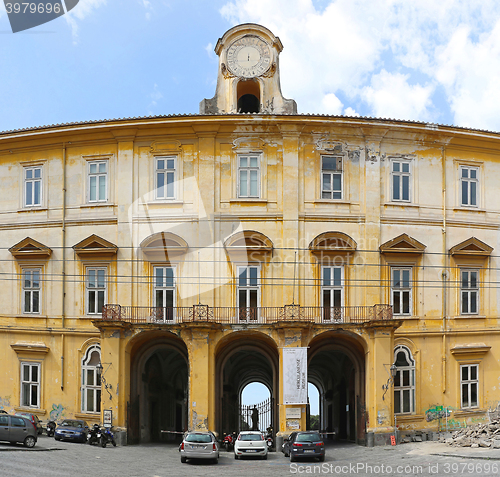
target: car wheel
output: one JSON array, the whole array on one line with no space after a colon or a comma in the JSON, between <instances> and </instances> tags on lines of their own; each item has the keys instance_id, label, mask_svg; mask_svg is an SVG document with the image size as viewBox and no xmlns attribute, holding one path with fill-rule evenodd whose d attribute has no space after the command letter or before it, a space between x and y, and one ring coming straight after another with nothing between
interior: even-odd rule
<instances>
[{"instance_id":1,"label":"car wheel","mask_svg":"<svg viewBox=\"0 0 500 477\"><path fill-rule=\"evenodd\" d=\"M55 437L56 442L57 441L60 441L61 439L57 437Z\"/></svg>"},{"instance_id":2,"label":"car wheel","mask_svg":"<svg viewBox=\"0 0 500 477\"><path fill-rule=\"evenodd\" d=\"M181 463L186 463L187 459L186 457L182 456L181 457Z\"/></svg>"},{"instance_id":3,"label":"car wheel","mask_svg":"<svg viewBox=\"0 0 500 477\"><path fill-rule=\"evenodd\" d=\"M35 437L31 436L27 436L24 441L24 446L29 448L33 448L35 446L36 442L36 441Z\"/></svg>"},{"instance_id":4,"label":"car wheel","mask_svg":"<svg viewBox=\"0 0 500 477\"><path fill-rule=\"evenodd\" d=\"M234 459L237 460L238 460L238 457L235 453L234 455Z\"/></svg>"},{"instance_id":5,"label":"car wheel","mask_svg":"<svg viewBox=\"0 0 500 477\"><path fill-rule=\"evenodd\" d=\"M325 456L323 455L319 457L319 462L324 462L325 460Z\"/></svg>"},{"instance_id":6,"label":"car wheel","mask_svg":"<svg viewBox=\"0 0 500 477\"><path fill-rule=\"evenodd\" d=\"M267 460L268 456L267 454L262 457L263 460Z\"/></svg>"},{"instance_id":7,"label":"car wheel","mask_svg":"<svg viewBox=\"0 0 500 477\"><path fill-rule=\"evenodd\" d=\"M216 464L218 464L218 458L214 458L216 459L213 459L213 463Z\"/></svg>"},{"instance_id":8,"label":"car wheel","mask_svg":"<svg viewBox=\"0 0 500 477\"><path fill-rule=\"evenodd\" d=\"M295 456L292 454L290 454L290 462L295 462L296 460Z\"/></svg>"}]
</instances>

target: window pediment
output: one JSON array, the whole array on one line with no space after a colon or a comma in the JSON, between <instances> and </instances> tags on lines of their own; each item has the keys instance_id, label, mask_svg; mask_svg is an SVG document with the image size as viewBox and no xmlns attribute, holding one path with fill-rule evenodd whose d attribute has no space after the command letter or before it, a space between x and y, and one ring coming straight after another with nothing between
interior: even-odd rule
<instances>
[{"instance_id":1,"label":"window pediment","mask_svg":"<svg viewBox=\"0 0 500 477\"><path fill-rule=\"evenodd\" d=\"M492 347L483 343L469 343L467 344L463 344L454 346L450 351L454 356L459 357L470 357L471 355L480 356L486 354Z\"/></svg>"},{"instance_id":2,"label":"window pediment","mask_svg":"<svg viewBox=\"0 0 500 477\"><path fill-rule=\"evenodd\" d=\"M9 249L12 255L18 259L48 259L51 255L52 249L29 237L27 237Z\"/></svg>"},{"instance_id":3,"label":"window pediment","mask_svg":"<svg viewBox=\"0 0 500 477\"><path fill-rule=\"evenodd\" d=\"M81 257L94 256L104 257L108 256L117 255L118 247L110 242L94 234L73 246L75 253Z\"/></svg>"},{"instance_id":4,"label":"window pediment","mask_svg":"<svg viewBox=\"0 0 500 477\"><path fill-rule=\"evenodd\" d=\"M188 243L184 239L177 235L170 232L161 232L152 235L143 240L140 246L143 253L148 261L168 261L173 258L178 257L188 251L189 247Z\"/></svg>"},{"instance_id":5,"label":"window pediment","mask_svg":"<svg viewBox=\"0 0 500 477\"><path fill-rule=\"evenodd\" d=\"M260 232L248 230L238 232L227 238L224 244L227 251L230 255L239 254L248 255L258 253L266 255L273 252L273 242L265 235Z\"/></svg>"},{"instance_id":6,"label":"window pediment","mask_svg":"<svg viewBox=\"0 0 500 477\"><path fill-rule=\"evenodd\" d=\"M344 233L330 231L332 232L325 232L315 237L309 245L310 252L317 254L321 254L345 252L354 252L357 248L357 244L351 237Z\"/></svg>"},{"instance_id":7,"label":"window pediment","mask_svg":"<svg viewBox=\"0 0 500 477\"><path fill-rule=\"evenodd\" d=\"M395 253L418 254L423 254L425 250L426 246L412 237L406 234L402 234L397 237L385 243L380 246L380 253Z\"/></svg>"},{"instance_id":8,"label":"window pediment","mask_svg":"<svg viewBox=\"0 0 500 477\"><path fill-rule=\"evenodd\" d=\"M451 255L478 256L490 256L494 248L474 237L472 237L462 242L449 249Z\"/></svg>"}]
</instances>

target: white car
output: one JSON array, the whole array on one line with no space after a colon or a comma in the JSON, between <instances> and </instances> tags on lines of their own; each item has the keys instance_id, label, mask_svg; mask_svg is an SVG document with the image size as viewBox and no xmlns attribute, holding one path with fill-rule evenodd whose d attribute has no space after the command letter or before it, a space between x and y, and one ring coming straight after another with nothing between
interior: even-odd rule
<instances>
[{"instance_id":1,"label":"white car","mask_svg":"<svg viewBox=\"0 0 500 477\"><path fill-rule=\"evenodd\" d=\"M268 450L266 441L263 435L260 431L241 431L234 444L234 456L236 460L240 457L245 456L258 456L265 460L267 457Z\"/></svg>"}]
</instances>

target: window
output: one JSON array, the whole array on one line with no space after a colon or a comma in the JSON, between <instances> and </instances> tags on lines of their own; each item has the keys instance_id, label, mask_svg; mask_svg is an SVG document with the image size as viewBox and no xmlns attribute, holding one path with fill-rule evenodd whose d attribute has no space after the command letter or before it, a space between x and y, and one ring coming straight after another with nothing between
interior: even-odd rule
<instances>
[{"instance_id":1,"label":"window","mask_svg":"<svg viewBox=\"0 0 500 477\"><path fill-rule=\"evenodd\" d=\"M93 161L88 163L88 198L89 202L107 202L107 179L108 161Z\"/></svg>"},{"instance_id":2,"label":"window","mask_svg":"<svg viewBox=\"0 0 500 477\"><path fill-rule=\"evenodd\" d=\"M260 298L260 266L240 266L238 269L238 284L237 297L239 312L239 321L258 320L258 310Z\"/></svg>"},{"instance_id":3,"label":"window","mask_svg":"<svg viewBox=\"0 0 500 477\"><path fill-rule=\"evenodd\" d=\"M460 271L461 275L461 314L478 314L479 285L479 270L465 270L463 269Z\"/></svg>"},{"instance_id":4,"label":"window","mask_svg":"<svg viewBox=\"0 0 500 477\"><path fill-rule=\"evenodd\" d=\"M392 201L403 201L410 202L410 162L406 161L392 161Z\"/></svg>"},{"instance_id":5,"label":"window","mask_svg":"<svg viewBox=\"0 0 500 477\"><path fill-rule=\"evenodd\" d=\"M97 367L100 363L100 348L97 344L88 349L82 361L82 385L81 389L82 407L82 412L93 412L98 413L101 409L101 378L97 371Z\"/></svg>"},{"instance_id":6,"label":"window","mask_svg":"<svg viewBox=\"0 0 500 477\"><path fill-rule=\"evenodd\" d=\"M106 269L102 268L87 268L87 278L86 282L87 300L87 314L102 314L102 307L104 306L106 297Z\"/></svg>"},{"instance_id":7,"label":"window","mask_svg":"<svg viewBox=\"0 0 500 477\"><path fill-rule=\"evenodd\" d=\"M394 378L394 412L397 414L407 414L415 412L415 364L410 351L407 347L400 345L395 348L394 355L394 364L397 368L395 377Z\"/></svg>"},{"instance_id":8,"label":"window","mask_svg":"<svg viewBox=\"0 0 500 477\"><path fill-rule=\"evenodd\" d=\"M24 205L27 207L40 206L42 202L42 166L36 167L28 167L24 168L24 182L25 196Z\"/></svg>"},{"instance_id":9,"label":"window","mask_svg":"<svg viewBox=\"0 0 500 477\"><path fill-rule=\"evenodd\" d=\"M175 157L162 157L156 159L156 170L155 174L156 186L156 199L175 199L175 172L176 161Z\"/></svg>"},{"instance_id":10,"label":"window","mask_svg":"<svg viewBox=\"0 0 500 477\"><path fill-rule=\"evenodd\" d=\"M154 267L154 305L157 314L156 321L173 321L175 317L174 315L175 299L175 271L173 267Z\"/></svg>"},{"instance_id":11,"label":"window","mask_svg":"<svg viewBox=\"0 0 500 477\"><path fill-rule=\"evenodd\" d=\"M322 156L322 199L342 199L342 158L334 156Z\"/></svg>"},{"instance_id":12,"label":"window","mask_svg":"<svg viewBox=\"0 0 500 477\"><path fill-rule=\"evenodd\" d=\"M23 313L40 313L40 269L23 269Z\"/></svg>"},{"instance_id":13,"label":"window","mask_svg":"<svg viewBox=\"0 0 500 477\"><path fill-rule=\"evenodd\" d=\"M412 315L411 300L411 276L412 268L392 268L391 272L392 274L391 280L392 288L391 292L393 311L394 315Z\"/></svg>"},{"instance_id":14,"label":"window","mask_svg":"<svg viewBox=\"0 0 500 477\"><path fill-rule=\"evenodd\" d=\"M339 266L322 266L322 295L323 317L323 321L342 321L342 312L344 289L343 277L344 271L343 267Z\"/></svg>"},{"instance_id":15,"label":"window","mask_svg":"<svg viewBox=\"0 0 500 477\"><path fill-rule=\"evenodd\" d=\"M462 166L460 169L461 191L461 204L464 206L470 206L477 207L478 195L478 179L479 167L468 167Z\"/></svg>"},{"instance_id":16,"label":"window","mask_svg":"<svg viewBox=\"0 0 500 477\"><path fill-rule=\"evenodd\" d=\"M478 364L472 365L460 365L461 385L461 408L471 408L478 407Z\"/></svg>"},{"instance_id":17,"label":"window","mask_svg":"<svg viewBox=\"0 0 500 477\"><path fill-rule=\"evenodd\" d=\"M21 362L21 406L39 408L40 406L40 363L31 363Z\"/></svg>"},{"instance_id":18,"label":"window","mask_svg":"<svg viewBox=\"0 0 500 477\"><path fill-rule=\"evenodd\" d=\"M255 155L251 156L238 156L238 174L239 178L238 182L239 186L238 196L242 198L258 198L260 195L260 174L259 157Z\"/></svg>"}]
</instances>

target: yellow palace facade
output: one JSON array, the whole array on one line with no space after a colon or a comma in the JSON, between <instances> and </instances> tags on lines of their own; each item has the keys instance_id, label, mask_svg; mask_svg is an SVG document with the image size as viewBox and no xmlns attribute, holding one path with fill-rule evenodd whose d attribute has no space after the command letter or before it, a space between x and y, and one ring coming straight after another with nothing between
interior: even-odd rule
<instances>
[{"instance_id":1,"label":"yellow palace facade","mask_svg":"<svg viewBox=\"0 0 500 477\"><path fill-rule=\"evenodd\" d=\"M295 102L282 97L279 80L280 40L263 26L248 24L229 29L215 46L220 64L216 96L200 103L200 114L79 123L0 133L0 271L2 306L0 313L0 407L11 412L30 410L44 420L75 417L98 423L110 409L113 424L127 443L156 441L168 434L196 428L229 433L241 427L241 391L250 382L264 383L270 394L267 422L281 435L308 426L307 398L297 397L312 382L320 393L320 430L363 444L386 444L396 425L402 433L458 428L491 418L500 399L498 289L500 134L404 121L297 114ZM289 380L296 364L302 373Z\"/></svg>"}]
</instances>

